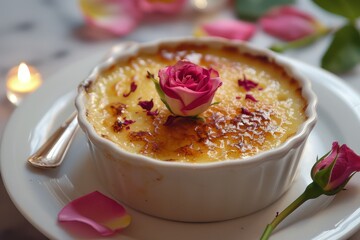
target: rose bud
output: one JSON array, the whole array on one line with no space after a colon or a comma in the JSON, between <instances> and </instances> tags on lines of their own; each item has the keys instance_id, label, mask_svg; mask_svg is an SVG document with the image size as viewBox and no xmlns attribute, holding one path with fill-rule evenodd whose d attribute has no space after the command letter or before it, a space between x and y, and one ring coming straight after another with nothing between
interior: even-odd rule
<instances>
[{"instance_id":1,"label":"rose bud","mask_svg":"<svg viewBox=\"0 0 360 240\"><path fill-rule=\"evenodd\" d=\"M177 62L174 66L169 66L159 70L158 77L159 75L159 84L163 94L162 99L168 108L174 115L183 116L196 116L205 111L211 104L216 91L222 84L217 71L211 68L207 69L197 65L187 60L182 60Z\"/></svg>"},{"instance_id":2,"label":"rose bud","mask_svg":"<svg viewBox=\"0 0 360 240\"><path fill-rule=\"evenodd\" d=\"M314 182L320 186L323 190L325 195L332 195L338 192L343 189L343 188L353 175L355 172L360 171L360 157L355 153L345 144L339 146L338 142L334 142L332 146L332 150L316 162L311 171L311 176Z\"/></svg>"},{"instance_id":3,"label":"rose bud","mask_svg":"<svg viewBox=\"0 0 360 240\"><path fill-rule=\"evenodd\" d=\"M313 182L308 185L303 193L287 207L281 212L276 214L276 216L271 223L267 225L260 239L261 240L267 240L270 236L275 228L288 216L306 201L312 199L314 199L324 194L327 195L334 195L341 191L356 172L360 171L360 157L344 144L344 145L339 146L338 142L333 142L332 146L332 150L316 162L311 171L311 175Z\"/></svg>"}]
</instances>

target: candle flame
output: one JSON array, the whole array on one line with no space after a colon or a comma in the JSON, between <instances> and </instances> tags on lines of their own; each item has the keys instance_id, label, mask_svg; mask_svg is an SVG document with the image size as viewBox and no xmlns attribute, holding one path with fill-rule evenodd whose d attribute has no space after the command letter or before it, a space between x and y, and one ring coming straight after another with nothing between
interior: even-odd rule
<instances>
[{"instance_id":1,"label":"candle flame","mask_svg":"<svg viewBox=\"0 0 360 240\"><path fill-rule=\"evenodd\" d=\"M21 62L23 63L20 63L18 70L18 77L19 81L25 83L25 82L29 82L31 78L30 71L28 67L25 63Z\"/></svg>"},{"instance_id":2,"label":"candle flame","mask_svg":"<svg viewBox=\"0 0 360 240\"><path fill-rule=\"evenodd\" d=\"M206 0L194 0L193 3L195 6L197 8L201 10L206 8L208 5L208 1Z\"/></svg>"}]
</instances>

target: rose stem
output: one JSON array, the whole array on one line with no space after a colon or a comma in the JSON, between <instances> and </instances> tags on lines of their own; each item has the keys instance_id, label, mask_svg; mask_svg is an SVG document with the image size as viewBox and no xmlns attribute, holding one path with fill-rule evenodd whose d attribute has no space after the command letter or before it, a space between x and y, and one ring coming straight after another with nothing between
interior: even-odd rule
<instances>
[{"instance_id":1,"label":"rose stem","mask_svg":"<svg viewBox=\"0 0 360 240\"><path fill-rule=\"evenodd\" d=\"M278 215L275 217L273 221L269 224L268 224L261 237L260 240L267 240L270 236L272 232L280 222L281 222L290 214L297 208L305 202L310 199L313 199L318 197L323 194L323 193L321 189L318 185L313 182L313 183L309 184L303 193L293 202Z\"/></svg>"}]
</instances>

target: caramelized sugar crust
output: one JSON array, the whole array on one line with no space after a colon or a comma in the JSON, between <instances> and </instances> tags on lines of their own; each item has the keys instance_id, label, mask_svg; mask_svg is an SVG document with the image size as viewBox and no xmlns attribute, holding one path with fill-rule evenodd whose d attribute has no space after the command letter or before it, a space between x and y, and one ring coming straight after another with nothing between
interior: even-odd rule
<instances>
[{"instance_id":1,"label":"caramelized sugar crust","mask_svg":"<svg viewBox=\"0 0 360 240\"><path fill-rule=\"evenodd\" d=\"M241 54L234 48L212 49L202 46L185 45L175 48L169 48L163 47L154 55L141 54L126 61L113 66L107 70L91 84L85 86L88 94L87 117L99 135L114 142L127 151L166 161L199 162L207 162L236 159L243 159L278 146L296 133L299 126L306 118L304 111L306 103L301 94L301 89L297 82L289 76L280 66L270 62L265 58ZM218 102L199 116L203 120L187 118L175 118L170 124L166 123L170 114L157 95L153 82L147 76L147 71L154 74L156 78L160 68L173 64L182 59L187 59L206 68L215 68L219 73L224 84L218 89L214 98L214 102ZM154 105L150 111L145 110L139 105L139 101L152 101ZM254 82L256 86L246 90L244 83L245 79Z\"/></svg>"}]
</instances>

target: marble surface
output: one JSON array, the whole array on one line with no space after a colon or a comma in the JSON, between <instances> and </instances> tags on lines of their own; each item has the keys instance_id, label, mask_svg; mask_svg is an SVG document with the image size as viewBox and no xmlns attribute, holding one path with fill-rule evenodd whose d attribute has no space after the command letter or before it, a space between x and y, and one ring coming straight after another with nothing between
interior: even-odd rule
<instances>
[{"instance_id":1,"label":"marble surface","mask_svg":"<svg viewBox=\"0 0 360 240\"><path fill-rule=\"evenodd\" d=\"M88 38L93 33L84 26L84 22L76 1L44 0L1 0L0 5L0 137L14 108L6 99L5 79L8 70L22 61L34 66L40 71L45 81L50 76L73 62L100 51L106 52L111 46L121 41L130 40L141 42L169 37L184 36L191 36L194 24L209 19L223 17L234 17L230 8L211 13L198 13L188 10L178 16L168 18L154 17L142 22L134 32L125 37L99 40ZM0 239L47 239L34 228L17 210L9 198L1 181L0 186ZM287 52L285 55L318 67L320 59L330 40L330 36L307 48ZM296 3L300 8L305 9L327 24L336 27L342 23L342 19L322 11L307 0L300 0ZM351 72L338 76L360 93L360 65ZM265 47L275 40L259 31L251 41L257 45ZM350 240L360 239L360 233L356 233Z\"/></svg>"}]
</instances>

